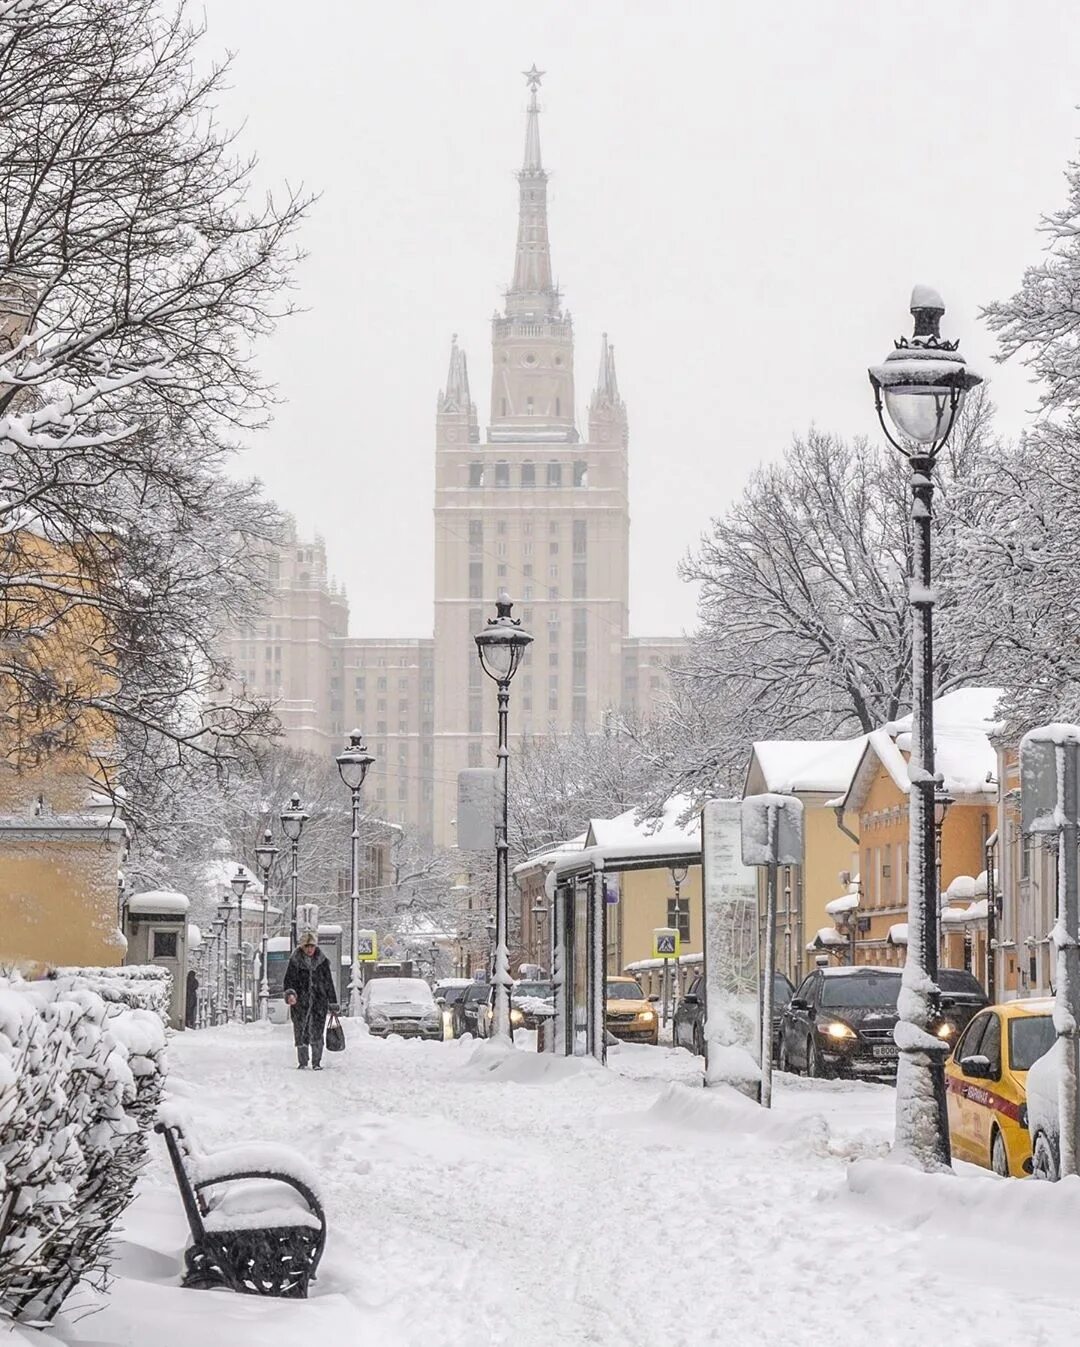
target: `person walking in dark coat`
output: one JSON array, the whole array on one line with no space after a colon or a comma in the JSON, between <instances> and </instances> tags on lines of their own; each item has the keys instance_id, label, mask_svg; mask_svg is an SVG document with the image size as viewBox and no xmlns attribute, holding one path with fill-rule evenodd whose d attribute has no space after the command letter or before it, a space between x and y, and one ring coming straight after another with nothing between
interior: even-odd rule
<instances>
[{"instance_id":1,"label":"person walking in dark coat","mask_svg":"<svg viewBox=\"0 0 1080 1347\"><path fill-rule=\"evenodd\" d=\"M316 933L308 930L302 934L299 945L290 958L283 981L285 1000L289 1005L298 1057L298 1069L307 1068L309 1061L309 1050L312 1069L321 1070L325 1028L328 1012L338 1012L337 998L329 960L319 948Z\"/></svg>"}]
</instances>

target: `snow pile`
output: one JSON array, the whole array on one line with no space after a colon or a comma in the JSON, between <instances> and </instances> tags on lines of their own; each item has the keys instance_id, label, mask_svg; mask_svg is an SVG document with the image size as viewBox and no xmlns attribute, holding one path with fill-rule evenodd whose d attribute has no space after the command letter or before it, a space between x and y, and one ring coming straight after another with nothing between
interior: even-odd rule
<instances>
[{"instance_id":1,"label":"snow pile","mask_svg":"<svg viewBox=\"0 0 1080 1347\"><path fill-rule=\"evenodd\" d=\"M37 982L0 978L0 1312L15 1318L49 1321L78 1281L102 1273L109 1262L109 1232L131 1200L137 1175L145 1154L145 1127L157 1100L164 1071L164 1030L156 1013L108 1002L84 979L71 975Z\"/></svg>"}]
</instances>

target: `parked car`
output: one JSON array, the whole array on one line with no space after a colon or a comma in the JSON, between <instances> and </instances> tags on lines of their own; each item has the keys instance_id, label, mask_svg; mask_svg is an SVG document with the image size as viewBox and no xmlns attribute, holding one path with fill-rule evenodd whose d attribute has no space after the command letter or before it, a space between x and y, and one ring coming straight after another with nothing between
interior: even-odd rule
<instances>
[{"instance_id":1,"label":"parked car","mask_svg":"<svg viewBox=\"0 0 1080 1347\"><path fill-rule=\"evenodd\" d=\"M997 1175L1019 1177L1032 1172L1034 1143L1040 1148L1044 1171L1039 1177L1056 1177L1057 1095L1054 1065L1045 1055L1054 1046L1053 1001L1035 998L990 1006L978 1013L964 1030L945 1066L950 1139L954 1156L993 1170ZM1044 1062L1050 1070L1043 1074Z\"/></svg>"},{"instance_id":2,"label":"parked car","mask_svg":"<svg viewBox=\"0 0 1080 1347\"><path fill-rule=\"evenodd\" d=\"M454 1037L460 1037L467 1033L477 1036L477 1015L482 1004L486 1004L490 998L492 987L490 983L474 981L465 988L463 996L452 1005Z\"/></svg>"},{"instance_id":3,"label":"parked car","mask_svg":"<svg viewBox=\"0 0 1080 1347\"><path fill-rule=\"evenodd\" d=\"M803 1072L813 1077L895 1075L898 1051L892 1035L898 1018L897 1001L901 978L900 970L863 966L815 969L802 983L785 1007L780 1026L777 1062L780 1070Z\"/></svg>"},{"instance_id":4,"label":"parked car","mask_svg":"<svg viewBox=\"0 0 1080 1347\"><path fill-rule=\"evenodd\" d=\"M659 1036L659 1018L654 1006L646 996L639 983L633 977L609 977L606 982L605 1020L606 1028L614 1037L624 1040L646 1042L656 1046Z\"/></svg>"},{"instance_id":5,"label":"parked car","mask_svg":"<svg viewBox=\"0 0 1080 1347\"><path fill-rule=\"evenodd\" d=\"M985 991L973 974L965 970L942 968L938 974L938 984L940 988L943 1023L938 1032L940 1036L953 1043L977 1012L989 1005L989 999Z\"/></svg>"},{"instance_id":6,"label":"parked car","mask_svg":"<svg viewBox=\"0 0 1080 1347\"><path fill-rule=\"evenodd\" d=\"M706 1005L705 980L703 976L699 976L691 982L686 993L676 1008L673 1019L673 1040L676 1046L681 1046L700 1056L704 1056ZM794 990L792 982L781 972L777 971L774 975L773 1020L774 1056L777 1050L780 1025L784 1009L790 1000Z\"/></svg>"},{"instance_id":7,"label":"parked car","mask_svg":"<svg viewBox=\"0 0 1080 1347\"><path fill-rule=\"evenodd\" d=\"M532 1030L537 1029L542 1021L551 1017L554 1010L554 987L550 981L521 980L512 987L511 1001L512 1009L520 1011L522 1027Z\"/></svg>"},{"instance_id":8,"label":"parked car","mask_svg":"<svg viewBox=\"0 0 1080 1347\"><path fill-rule=\"evenodd\" d=\"M372 1035L385 1038L392 1034L440 1040L444 1037L442 1009L436 1004L428 983L421 978L402 978L381 977L370 980L362 991L360 1001L361 1013Z\"/></svg>"},{"instance_id":9,"label":"parked car","mask_svg":"<svg viewBox=\"0 0 1080 1347\"><path fill-rule=\"evenodd\" d=\"M453 1008L463 997L466 990L472 983L472 979L444 979L438 982L433 989L434 1000L443 1012L444 1038L449 1039L455 1037Z\"/></svg>"}]
</instances>

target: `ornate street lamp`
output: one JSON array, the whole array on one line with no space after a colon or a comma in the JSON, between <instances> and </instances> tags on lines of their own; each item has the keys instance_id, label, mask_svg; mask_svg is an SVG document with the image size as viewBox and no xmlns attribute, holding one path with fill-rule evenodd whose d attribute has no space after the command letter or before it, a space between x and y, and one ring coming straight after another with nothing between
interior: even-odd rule
<instances>
[{"instance_id":1,"label":"ornate street lamp","mask_svg":"<svg viewBox=\"0 0 1080 1347\"><path fill-rule=\"evenodd\" d=\"M913 337L899 339L883 363L868 370L879 421L888 442L908 459L911 471L914 566L911 580L913 721L910 758L909 895L907 955L897 1041L900 1048L897 1089L896 1148L931 1165L948 1166L951 1160L946 1108L944 1066L949 1045L933 1036L940 1009L940 991L937 985L940 918L934 820L935 763L933 725L934 674L933 669L931 539L933 472L937 457L949 438L968 391L982 380L967 367L956 342L942 340L939 329L945 306L937 292L919 285L912 292ZM899 438L890 432L886 410Z\"/></svg>"},{"instance_id":2,"label":"ornate street lamp","mask_svg":"<svg viewBox=\"0 0 1080 1347\"><path fill-rule=\"evenodd\" d=\"M212 926L214 977L214 990L211 1017L211 1021L215 1026L222 1021L221 961L222 949L222 932L225 922L219 914L212 921Z\"/></svg>"},{"instance_id":3,"label":"ornate street lamp","mask_svg":"<svg viewBox=\"0 0 1080 1347\"><path fill-rule=\"evenodd\" d=\"M482 669L497 685L498 709L498 763L501 797L496 829L496 893L494 978L496 986L493 1026L495 1037L507 1039L511 1037L508 937L508 749L507 745L508 727L509 686L533 637L511 616L512 604L508 592L502 588L497 599L497 615L474 637Z\"/></svg>"},{"instance_id":4,"label":"ornate street lamp","mask_svg":"<svg viewBox=\"0 0 1080 1347\"><path fill-rule=\"evenodd\" d=\"M232 902L226 896L218 903L218 920L221 924L223 985L221 996L223 1012L222 1018L227 1021L231 1018L229 998L229 924L232 908Z\"/></svg>"},{"instance_id":5,"label":"ornate street lamp","mask_svg":"<svg viewBox=\"0 0 1080 1347\"><path fill-rule=\"evenodd\" d=\"M297 922L298 882L298 845L305 824L310 816L303 810L299 795L294 793L290 800L289 807L281 812L280 821L283 832L290 843L291 855L290 896L290 935L291 947L295 948L298 939Z\"/></svg>"},{"instance_id":6,"label":"ornate street lamp","mask_svg":"<svg viewBox=\"0 0 1080 1347\"><path fill-rule=\"evenodd\" d=\"M259 1015L260 1020L268 1020L268 1005L269 997L267 969L268 914L270 874L280 850L274 845L271 830L267 829L263 833L262 840L255 848L255 854L262 877L263 894L260 966Z\"/></svg>"},{"instance_id":7,"label":"ornate street lamp","mask_svg":"<svg viewBox=\"0 0 1080 1347\"><path fill-rule=\"evenodd\" d=\"M351 966L349 1009L350 1016L360 1016L360 995L362 987L362 973L357 944L357 935L359 927L360 824L361 792L367 774L374 760L364 743L364 737L361 729L354 729L349 736L349 746L335 758L342 781L351 792L352 822L350 864L351 904L350 934Z\"/></svg>"},{"instance_id":8,"label":"ornate street lamp","mask_svg":"<svg viewBox=\"0 0 1080 1347\"><path fill-rule=\"evenodd\" d=\"M535 963L542 968L549 968L549 961L546 957L541 957L547 953L542 947L543 931L543 925L548 915L547 906L538 898L531 910L533 925L535 956Z\"/></svg>"},{"instance_id":9,"label":"ornate street lamp","mask_svg":"<svg viewBox=\"0 0 1080 1347\"><path fill-rule=\"evenodd\" d=\"M244 868L241 864L230 884L236 899L237 921L237 955L241 955L243 944L243 899L251 882ZM242 977L237 977L236 996L240 1004L240 1018L242 1022L246 1021L246 1002ZM238 957L238 963L242 969L242 961Z\"/></svg>"}]
</instances>

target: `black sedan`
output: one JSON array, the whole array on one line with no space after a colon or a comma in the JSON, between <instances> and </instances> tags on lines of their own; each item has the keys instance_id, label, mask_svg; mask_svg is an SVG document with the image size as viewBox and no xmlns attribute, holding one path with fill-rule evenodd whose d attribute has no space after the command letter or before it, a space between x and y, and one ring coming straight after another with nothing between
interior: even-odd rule
<instances>
[{"instance_id":1,"label":"black sedan","mask_svg":"<svg viewBox=\"0 0 1080 1347\"><path fill-rule=\"evenodd\" d=\"M690 985L686 994L677 1006L673 1019L673 1040L675 1045L684 1047L700 1056L705 1056L705 1032L706 1004L705 979L700 975ZM774 973L773 1022L774 1048L775 1054L782 1014L793 993L793 983L782 973L778 971Z\"/></svg>"},{"instance_id":2,"label":"black sedan","mask_svg":"<svg viewBox=\"0 0 1080 1347\"><path fill-rule=\"evenodd\" d=\"M943 968L938 971L938 982L941 992L942 1024L937 1033L951 1045L956 1042L960 1034L978 1011L989 1005L989 997L973 974L964 970Z\"/></svg>"},{"instance_id":3,"label":"black sedan","mask_svg":"<svg viewBox=\"0 0 1080 1347\"><path fill-rule=\"evenodd\" d=\"M493 987L489 982L475 982L466 987L464 994L452 1006L454 1038L461 1038L466 1032L478 1037L478 1017L491 1003Z\"/></svg>"},{"instance_id":4,"label":"black sedan","mask_svg":"<svg viewBox=\"0 0 1080 1347\"><path fill-rule=\"evenodd\" d=\"M788 1003L781 1021L778 1051L779 1070L803 1072L812 1077L851 1076L894 1076L898 1052L892 1033L898 1020L897 1001L901 980L900 970L861 966L817 969L805 979Z\"/></svg>"}]
</instances>

